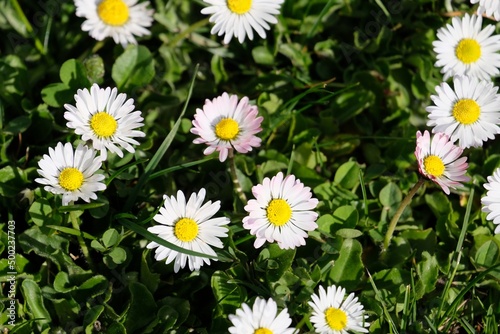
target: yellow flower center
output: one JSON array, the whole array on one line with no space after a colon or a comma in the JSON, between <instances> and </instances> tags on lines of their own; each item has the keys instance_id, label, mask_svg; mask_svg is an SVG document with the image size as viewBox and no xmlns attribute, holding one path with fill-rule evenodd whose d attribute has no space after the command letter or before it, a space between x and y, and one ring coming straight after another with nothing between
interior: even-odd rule
<instances>
[{"instance_id":1,"label":"yellow flower center","mask_svg":"<svg viewBox=\"0 0 500 334\"><path fill-rule=\"evenodd\" d=\"M220 120L215 127L215 133L218 138L222 140L226 140L227 141L235 139L236 137L239 133L239 126L237 122L233 119L231 118L225 118L221 120Z\"/></svg>"},{"instance_id":2,"label":"yellow flower center","mask_svg":"<svg viewBox=\"0 0 500 334\"><path fill-rule=\"evenodd\" d=\"M227 0L227 3L228 7L233 13L238 14L244 14L248 12L251 8L252 4L252 0Z\"/></svg>"},{"instance_id":3,"label":"yellow flower center","mask_svg":"<svg viewBox=\"0 0 500 334\"><path fill-rule=\"evenodd\" d=\"M115 26L122 26L128 21L129 17L129 9L126 3L122 0L104 0L98 5L97 9L98 15L102 21L108 25Z\"/></svg>"},{"instance_id":4,"label":"yellow flower center","mask_svg":"<svg viewBox=\"0 0 500 334\"><path fill-rule=\"evenodd\" d=\"M445 166L441 158L435 155L428 155L424 160L424 167L427 173L431 175L437 177L439 177L444 174Z\"/></svg>"},{"instance_id":5,"label":"yellow flower center","mask_svg":"<svg viewBox=\"0 0 500 334\"><path fill-rule=\"evenodd\" d=\"M255 333L253 334L272 334L274 333L270 330L266 328L259 328L253 332Z\"/></svg>"},{"instance_id":6,"label":"yellow flower center","mask_svg":"<svg viewBox=\"0 0 500 334\"><path fill-rule=\"evenodd\" d=\"M289 204L285 200L281 199L272 199L266 209L266 216L270 223L276 226L282 226L286 224L290 219L292 215L292 210Z\"/></svg>"},{"instance_id":7,"label":"yellow flower center","mask_svg":"<svg viewBox=\"0 0 500 334\"><path fill-rule=\"evenodd\" d=\"M174 229L174 235L181 241L185 242L189 242L193 240L197 237L198 233L198 224L193 220L189 218L182 218L176 222Z\"/></svg>"},{"instance_id":8,"label":"yellow flower center","mask_svg":"<svg viewBox=\"0 0 500 334\"><path fill-rule=\"evenodd\" d=\"M108 137L112 136L115 132L117 128L117 122L114 117L109 114L105 112L98 112L92 116L90 122L90 126L96 135L100 137Z\"/></svg>"},{"instance_id":9,"label":"yellow flower center","mask_svg":"<svg viewBox=\"0 0 500 334\"><path fill-rule=\"evenodd\" d=\"M474 63L480 58L481 54L481 47L479 43L473 39L465 38L460 41L456 47L455 52L457 58L461 61L466 64Z\"/></svg>"},{"instance_id":10,"label":"yellow flower center","mask_svg":"<svg viewBox=\"0 0 500 334\"><path fill-rule=\"evenodd\" d=\"M346 328L347 322L347 315L343 310L332 307L329 307L325 312L325 318L327 323L331 329L335 330L340 331Z\"/></svg>"},{"instance_id":11,"label":"yellow flower center","mask_svg":"<svg viewBox=\"0 0 500 334\"><path fill-rule=\"evenodd\" d=\"M471 99L461 99L453 105L452 113L457 122L462 124L467 125L474 123L479 119L480 113L480 107L477 102Z\"/></svg>"},{"instance_id":12,"label":"yellow flower center","mask_svg":"<svg viewBox=\"0 0 500 334\"><path fill-rule=\"evenodd\" d=\"M62 170L58 178L60 186L67 191L74 191L78 189L82 186L84 178L83 173L79 170L75 168L71 167L67 167Z\"/></svg>"}]
</instances>

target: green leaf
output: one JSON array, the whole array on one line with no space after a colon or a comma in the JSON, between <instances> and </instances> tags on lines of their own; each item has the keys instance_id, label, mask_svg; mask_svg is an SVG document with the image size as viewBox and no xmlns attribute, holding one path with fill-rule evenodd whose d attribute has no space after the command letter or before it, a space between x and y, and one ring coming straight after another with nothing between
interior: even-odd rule
<instances>
[{"instance_id":1,"label":"green leaf","mask_svg":"<svg viewBox=\"0 0 500 334\"><path fill-rule=\"evenodd\" d=\"M48 327L52 320L50 315L44 304L44 300L40 289L36 282L28 278L23 281L21 285L23 295L24 299L28 306L28 308L39 327L39 329L44 329Z\"/></svg>"},{"instance_id":2,"label":"green leaf","mask_svg":"<svg viewBox=\"0 0 500 334\"><path fill-rule=\"evenodd\" d=\"M75 90L74 94L76 94L76 90L90 87L90 83L87 77L86 70L84 66L79 60L73 59L69 59L63 63L60 69L60 78L62 82L70 87Z\"/></svg>"},{"instance_id":3,"label":"green leaf","mask_svg":"<svg viewBox=\"0 0 500 334\"><path fill-rule=\"evenodd\" d=\"M160 274L152 272L150 269L150 265L148 262L148 256L149 252L146 248L143 252L141 259L140 276L140 280L148 289L152 294L157 290L160 280Z\"/></svg>"},{"instance_id":4,"label":"green leaf","mask_svg":"<svg viewBox=\"0 0 500 334\"><path fill-rule=\"evenodd\" d=\"M357 238L363 235L363 232L360 231L355 229L345 228L341 228L343 229L339 229L336 233L336 235L341 237L345 239L352 239Z\"/></svg>"},{"instance_id":5,"label":"green leaf","mask_svg":"<svg viewBox=\"0 0 500 334\"><path fill-rule=\"evenodd\" d=\"M52 225L48 225L45 227L49 228L68 234L77 236L81 236L87 239L93 240L97 238L93 236L86 232L74 229L75 228L70 228L62 226Z\"/></svg>"},{"instance_id":6,"label":"green leaf","mask_svg":"<svg viewBox=\"0 0 500 334\"><path fill-rule=\"evenodd\" d=\"M94 332L94 324L98 319L104 310L104 306L102 305L96 305L87 311L85 315L83 320L83 324L85 328L85 333L88 334L93 334Z\"/></svg>"},{"instance_id":7,"label":"green leaf","mask_svg":"<svg viewBox=\"0 0 500 334\"><path fill-rule=\"evenodd\" d=\"M475 264L479 266L486 267L490 267L494 265L498 262L500 254L500 250L496 242L489 240L482 244L478 249L474 257Z\"/></svg>"},{"instance_id":8,"label":"green leaf","mask_svg":"<svg viewBox=\"0 0 500 334\"><path fill-rule=\"evenodd\" d=\"M242 302L244 302L246 298L246 291L241 285L236 283L229 275L222 271L215 271L211 278L211 285L215 298L218 312L224 316L234 313L236 309L240 307Z\"/></svg>"},{"instance_id":9,"label":"green leaf","mask_svg":"<svg viewBox=\"0 0 500 334\"><path fill-rule=\"evenodd\" d=\"M417 287L416 289L418 297L421 297L425 294L435 290L439 272L439 268L437 260L435 256L431 256L427 251L423 251L422 256L423 260L417 264L417 272L420 278L417 283Z\"/></svg>"},{"instance_id":10,"label":"green leaf","mask_svg":"<svg viewBox=\"0 0 500 334\"><path fill-rule=\"evenodd\" d=\"M351 229L357 225L359 217L358 211L353 207L349 205L344 205L346 206L341 206L336 209L333 214L334 224L335 224L332 228L332 232L342 228L346 228Z\"/></svg>"},{"instance_id":11,"label":"green leaf","mask_svg":"<svg viewBox=\"0 0 500 334\"><path fill-rule=\"evenodd\" d=\"M354 161L348 161L340 166L335 174L334 182L346 189L351 189L355 187L359 182L359 168L358 164Z\"/></svg>"},{"instance_id":12,"label":"green leaf","mask_svg":"<svg viewBox=\"0 0 500 334\"><path fill-rule=\"evenodd\" d=\"M28 211L34 223L39 226L43 226L44 222L48 221L50 217L52 212L52 208L48 200L44 198L39 198L31 205Z\"/></svg>"},{"instance_id":13,"label":"green leaf","mask_svg":"<svg viewBox=\"0 0 500 334\"><path fill-rule=\"evenodd\" d=\"M147 47L140 45L129 45L121 55L116 60L112 68L112 77L117 86L119 91L128 91L135 87L141 87L146 85L155 77L154 60L152 55Z\"/></svg>"},{"instance_id":14,"label":"green leaf","mask_svg":"<svg viewBox=\"0 0 500 334\"><path fill-rule=\"evenodd\" d=\"M59 292L64 293L77 289L77 287L70 284L69 279L69 277L67 273L63 271L62 271L58 273L54 279L54 281L53 286L55 291Z\"/></svg>"},{"instance_id":15,"label":"green leaf","mask_svg":"<svg viewBox=\"0 0 500 334\"><path fill-rule=\"evenodd\" d=\"M296 249L281 249L277 244L273 243L268 246L269 253L269 257L268 261L271 260L278 266L274 267L268 267L266 271L266 277L269 282L277 282L283 275L286 271L290 269L292 263L296 253Z\"/></svg>"},{"instance_id":16,"label":"green leaf","mask_svg":"<svg viewBox=\"0 0 500 334\"><path fill-rule=\"evenodd\" d=\"M105 231L102 237L102 241L105 247L109 248L119 243L121 237L119 233L116 229L111 228Z\"/></svg>"},{"instance_id":17,"label":"green leaf","mask_svg":"<svg viewBox=\"0 0 500 334\"><path fill-rule=\"evenodd\" d=\"M110 268L112 268L116 267L116 265L120 264L126 261L127 255L126 251L121 247L116 247L110 252L105 255L104 260L105 264Z\"/></svg>"},{"instance_id":18,"label":"green leaf","mask_svg":"<svg viewBox=\"0 0 500 334\"><path fill-rule=\"evenodd\" d=\"M341 248L339 257L335 262L331 269L330 268L329 278L333 283L338 284L349 290L353 289L358 285L363 274L364 266L361 257L363 248L360 243L354 239L345 239Z\"/></svg>"},{"instance_id":19,"label":"green leaf","mask_svg":"<svg viewBox=\"0 0 500 334\"><path fill-rule=\"evenodd\" d=\"M274 63L274 56L267 47L263 46L258 46L252 49L252 56L257 64L266 65L273 65Z\"/></svg>"},{"instance_id":20,"label":"green leaf","mask_svg":"<svg viewBox=\"0 0 500 334\"><path fill-rule=\"evenodd\" d=\"M132 333L137 330L146 325L155 318L157 310L157 306L153 297L145 285L135 282L134 282L129 285L130 297L130 305L125 316L124 325L126 328L128 333Z\"/></svg>"},{"instance_id":21,"label":"green leaf","mask_svg":"<svg viewBox=\"0 0 500 334\"><path fill-rule=\"evenodd\" d=\"M393 207L399 205L399 204L402 200L402 193L398 186L395 184L391 182L386 185L381 191L379 195L379 199L381 203L384 207Z\"/></svg>"},{"instance_id":22,"label":"green leaf","mask_svg":"<svg viewBox=\"0 0 500 334\"><path fill-rule=\"evenodd\" d=\"M9 133L15 135L25 132L28 129L32 122L30 117L25 115L12 119L8 124L7 124L3 131L6 133Z\"/></svg>"}]
</instances>

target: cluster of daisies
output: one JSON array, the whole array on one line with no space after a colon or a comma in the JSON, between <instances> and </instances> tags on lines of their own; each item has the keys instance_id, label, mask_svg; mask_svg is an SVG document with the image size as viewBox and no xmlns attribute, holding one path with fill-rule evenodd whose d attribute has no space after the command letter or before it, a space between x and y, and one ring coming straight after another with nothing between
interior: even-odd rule
<instances>
[{"instance_id":1,"label":"cluster of daisies","mask_svg":"<svg viewBox=\"0 0 500 334\"><path fill-rule=\"evenodd\" d=\"M133 138L144 137L145 133L137 129L143 126L141 111L135 110L134 101L114 88L101 88L96 83L89 89L79 89L75 95L75 105L64 104L66 125L80 136L76 150L72 143L58 143L39 162L37 182L45 186L45 190L62 196L62 205L67 205L81 199L87 202L97 199L96 192L106 190L105 173L100 169L110 153L123 157L123 150L134 153L134 146L140 143ZM154 219L159 225L149 227L148 231L186 250L207 255L200 257L172 250L153 241L146 245L147 249L155 249L155 259L169 264L173 262L174 273L187 266L191 271L200 269L202 265L211 263L209 257L216 259L216 253L212 247L223 248L222 238L227 237L229 218L215 217L221 206L220 202L205 201L206 190L202 188L187 198L180 189L175 196L164 195L164 201ZM293 175L285 175L281 172L271 178L266 177L261 183L252 188L254 199L249 200L244 208L248 215L242 221L243 227L256 237L254 245L257 249L267 242L275 242L284 250L304 245L309 232L317 228L317 213L313 211L319 202L312 196L311 190ZM234 152L246 153L261 145L261 139L255 135L261 131L262 117L258 116L258 108L250 103L248 98L225 93L211 100L206 100L203 108L196 110L191 131L197 137L192 143L207 145L204 154L218 153L220 162L233 157ZM135 38L151 34L147 28L152 25L154 12L147 1L140 3L135 0L75 0L76 15L85 19L81 29L100 42L109 37L122 46L138 43ZM254 38L254 31L264 39L271 24L275 24L284 0L203 0L208 5L200 12L211 16L209 21L214 23L211 34L224 35L223 43L228 44L234 36L240 43ZM363 307L353 293L347 296L344 288L331 285L326 290L320 285L318 295L313 294L309 303L312 310L311 321L319 333L345 333L349 331L368 332ZM292 321L285 307L279 314L276 302L256 297L252 309L246 304L228 317L233 326L228 329L232 333L266 334L273 333L293 333L297 330L289 327Z\"/></svg>"},{"instance_id":2,"label":"cluster of daisies","mask_svg":"<svg viewBox=\"0 0 500 334\"><path fill-rule=\"evenodd\" d=\"M150 34L149 28L152 24L154 11L150 9L148 0L138 4L136 0L74 0L76 8L76 15L85 19L82 25L82 30L87 31L92 38L101 41L108 37L113 38L114 42L124 46L137 43L136 38ZM276 24L278 21L276 17L279 13L284 0L203 0L206 6L201 10L201 14L210 15L209 21L214 24L210 34L224 35L223 43L228 44L234 36L241 44L247 38L253 41L254 31L262 38L266 38L266 30L270 30L270 24Z\"/></svg>"},{"instance_id":3,"label":"cluster of daisies","mask_svg":"<svg viewBox=\"0 0 500 334\"><path fill-rule=\"evenodd\" d=\"M438 184L446 194L450 194L450 188L455 189L471 179L465 175L468 166L466 157L461 157L464 149L481 147L487 140L493 140L500 131L500 95L491 78L500 75L500 35L493 35L496 26L489 24L483 28L483 13L500 21L500 1L470 0L473 4L479 2L476 14L466 14L462 17L453 17L451 23L437 30L437 40L433 42L434 50L437 55L436 67L440 67L444 82L435 88L436 94L431 96L433 105L427 107L428 117L427 125L432 128L433 138L426 130L423 135L417 131L417 145L415 153L421 174ZM494 233L500 233L500 209L497 204L500 200L500 169L497 169L484 186L488 190L485 196L481 199L483 206L482 210L488 213L487 218L497 225ZM452 78L452 85L445 81Z\"/></svg>"}]
</instances>

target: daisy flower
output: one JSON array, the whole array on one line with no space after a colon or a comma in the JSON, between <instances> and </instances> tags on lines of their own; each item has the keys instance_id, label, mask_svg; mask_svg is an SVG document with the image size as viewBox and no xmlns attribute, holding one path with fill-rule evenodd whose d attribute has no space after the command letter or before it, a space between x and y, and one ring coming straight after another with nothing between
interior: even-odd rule
<instances>
[{"instance_id":1,"label":"daisy flower","mask_svg":"<svg viewBox=\"0 0 500 334\"><path fill-rule=\"evenodd\" d=\"M76 201L80 198L87 202L91 199L97 199L95 192L103 190L107 188L103 182L104 175L100 174L95 174L102 164L102 159L96 156L97 152L91 148L80 144L74 151L70 142L63 145L60 141L55 148L49 148L49 155L45 154L38 164L40 168L36 171L43 177L34 180L41 184L45 185L44 189L55 194L62 194L62 205L68 205L69 202Z\"/></svg>"},{"instance_id":2,"label":"daisy flower","mask_svg":"<svg viewBox=\"0 0 500 334\"><path fill-rule=\"evenodd\" d=\"M231 314L228 317L233 326L228 329L229 333L234 334L293 334L295 330L294 328L289 328L292 321L286 308L284 309L277 315L278 310L276 302L271 298L267 301L257 296L251 310L247 304L243 303L241 308L236 310L236 315Z\"/></svg>"},{"instance_id":3,"label":"daisy flower","mask_svg":"<svg viewBox=\"0 0 500 334\"><path fill-rule=\"evenodd\" d=\"M247 36L252 41L254 36L253 30L255 30L260 37L266 39L266 30L270 30L269 23L273 24L277 23L276 15L280 14L280 8L284 0L204 0L209 6L201 10L201 14L212 15L208 21L215 23L211 31L211 34L225 35L223 40L224 44L228 44L231 40L233 36L242 44Z\"/></svg>"},{"instance_id":4,"label":"daisy flower","mask_svg":"<svg viewBox=\"0 0 500 334\"><path fill-rule=\"evenodd\" d=\"M486 219L492 221L496 226L494 233L499 235L500 231L500 168L497 168L492 175L487 178L488 183L484 183L484 187L488 190L485 196L481 198L481 202L483 206L481 211L488 213Z\"/></svg>"},{"instance_id":5,"label":"daisy flower","mask_svg":"<svg viewBox=\"0 0 500 334\"><path fill-rule=\"evenodd\" d=\"M469 75L488 80L499 74L500 60L500 54L495 53L500 50L500 35L491 36L495 29L494 25L489 25L481 30L482 24L482 16L465 14L463 18L455 17L452 20L452 25L448 24L437 31L437 36L439 40L433 42L434 50L437 55L436 67L442 67L441 71L444 75L444 80L456 75Z\"/></svg>"},{"instance_id":6,"label":"daisy flower","mask_svg":"<svg viewBox=\"0 0 500 334\"><path fill-rule=\"evenodd\" d=\"M431 140L429 132L425 131L423 135L418 130L417 135L415 155L417 160L420 173L440 186L446 194L450 193L449 188L457 189L455 187L461 186L461 182L467 182L471 179L465 175L468 166L466 157L460 157L464 149L454 145L446 134L437 132Z\"/></svg>"},{"instance_id":7,"label":"daisy flower","mask_svg":"<svg viewBox=\"0 0 500 334\"><path fill-rule=\"evenodd\" d=\"M494 138L496 134L500 133L500 96L497 92L499 87L494 87L492 82L467 76L457 76L453 78L454 90L445 81L435 88L438 95L432 95L431 98L435 105L425 108L429 113L429 117L428 126L433 126L432 133L442 132L450 136L452 142L458 141L458 145L463 148L482 146L483 142Z\"/></svg>"},{"instance_id":8,"label":"daisy flower","mask_svg":"<svg viewBox=\"0 0 500 334\"><path fill-rule=\"evenodd\" d=\"M89 89L78 90L75 96L76 106L65 104L64 106L67 111L64 113L64 117L67 121L67 127L75 129L75 133L82 136L82 140L86 141L88 140L92 141L93 149L100 150L105 160L108 150L116 154L120 157L123 157L123 153L118 145L132 154L135 150L131 144L138 145L139 143L131 137L145 137L144 132L135 130L143 125L142 120L141 111L134 111L135 108L133 99L126 100L127 96L123 93L118 94L116 88L100 88L96 83Z\"/></svg>"},{"instance_id":9,"label":"daisy flower","mask_svg":"<svg viewBox=\"0 0 500 334\"><path fill-rule=\"evenodd\" d=\"M212 256L216 256L215 251L210 247L213 246L222 249L223 245L219 238L227 236L227 229L224 225L229 224L229 219L225 217L211 218L220 208L220 201L213 202L209 201L202 206L206 192L202 187L198 194L194 193L191 195L187 203L183 191L177 191L177 197L164 195L164 205L153 219L160 224L146 229L150 232L156 234L167 241L187 250L195 251L201 253ZM180 268L184 268L187 261L190 271L199 270L204 263L211 264L208 258L189 255L175 251L160 245L155 242L150 242L147 246L148 249L156 248L155 255L155 260L160 261L165 260L166 265L174 261L174 272L178 272Z\"/></svg>"},{"instance_id":10,"label":"daisy flower","mask_svg":"<svg viewBox=\"0 0 500 334\"><path fill-rule=\"evenodd\" d=\"M493 15L496 21L500 21L500 1L498 0L471 0L471 3L474 4L479 3L479 5L477 11L479 15L485 14L490 17Z\"/></svg>"},{"instance_id":11,"label":"daisy flower","mask_svg":"<svg viewBox=\"0 0 500 334\"><path fill-rule=\"evenodd\" d=\"M112 37L116 44L120 44L125 47L128 44L138 44L134 36L139 36L149 35L150 31L146 28L152 26L154 10L146 8L150 5L148 1L137 4L137 0L75 0L76 12L76 16L86 18L82 25L82 30L89 32L90 36L97 40L101 41L108 37Z\"/></svg>"},{"instance_id":12,"label":"daisy flower","mask_svg":"<svg viewBox=\"0 0 500 334\"><path fill-rule=\"evenodd\" d=\"M331 285L325 290L321 285L319 288L319 295L313 294L309 303L313 310L310 320L313 323L317 333L324 334L345 334L349 331L353 330L358 332L369 333L365 327L369 327L369 323L365 322L368 316L364 315L363 306L358 300L353 293L349 294L345 300L344 299L346 292L344 288Z\"/></svg>"},{"instance_id":13,"label":"daisy flower","mask_svg":"<svg viewBox=\"0 0 500 334\"><path fill-rule=\"evenodd\" d=\"M205 144L209 146L204 150L204 154L208 155L216 151L219 151L219 160L222 162L226 160L229 150L233 148L240 153L246 153L252 150L253 147L259 147L262 140L254 135L262 130L260 126L263 119L261 116L257 117L258 111L257 107L249 104L249 97L243 97L238 103L238 97L235 95L229 95L223 92L222 96L217 97L212 100L206 100L203 109L197 109L192 122L193 126L190 131L194 134L200 136L192 142L198 144Z\"/></svg>"},{"instance_id":14,"label":"daisy flower","mask_svg":"<svg viewBox=\"0 0 500 334\"><path fill-rule=\"evenodd\" d=\"M248 204L243 208L249 213L243 220L243 227L250 230L251 235L256 235L256 239L254 243L255 248L261 247L265 241L272 242L276 241L281 249L290 249L298 246L305 245L305 240L308 236L307 231L311 231L317 228L316 220L318 216L317 212L311 211L318 205L318 200L313 198L309 187L305 187L304 184L293 175L284 176L282 171L271 179L264 178L263 183L253 187L252 192L255 198L248 201Z\"/></svg>"}]
</instances>

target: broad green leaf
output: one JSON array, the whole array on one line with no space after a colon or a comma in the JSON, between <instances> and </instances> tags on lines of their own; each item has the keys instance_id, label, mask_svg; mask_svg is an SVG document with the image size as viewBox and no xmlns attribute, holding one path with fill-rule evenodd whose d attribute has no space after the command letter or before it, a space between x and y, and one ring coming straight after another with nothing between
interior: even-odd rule
<instances>
[{"instance_id":1,"label":"broad green leaf","mask_svg":"<svg viewBox=\"0 0 500 334\"><path fill-rule=\"evenodd\" d=\"M151 53L147 47L140 45L129 45L122 54L118 57L113 65L111 75L118 88L119 91L128 91L135 87L141 87L146 85L155 77L154 60Z\"/></svg>"},{"instance_id":2,"label":"broad green leaf","mask_svg":"<svg viewBox=\"0 0 500 334\"><path fill-rule=\"evenodd\" d=\"M352 229L357 225L359 217L358 211L354 207L349 205L345 205L337 208L333 214L334 224L335 224L332 228L333 231L337 231L338 229L345 228Z\"/></svg>"},{"instance_id":3,"label":"broad green leaf","mask_svg":"<svg viewBox=\"0 0 500 334\"><path fill-rule=\"evenodd\" d=\"M496 264L499 259L500 254L500 250L496 242L489 240L482 244L478 249L474 257L475 264L479 266L486 267L490 267Z\"/></svg>"},{"instance_id":4,"label":"broad green leaf","mask_svg":"<svg viewBox=\"0 0 500 334\"><path fill-rule=\"evenodd\" d=\"M112 228L105 231L102 237L102 241L105 247L109 248L117 244L118 244L119 241L121 237L117 230L113 228Z\"/></svg>"},{"instance_id":5,"label":"broad green leaf","mask_svg":"<svg viewBox=\"0 0 500 334\"><path fill-rule=\"evenodd\" d=\"M215 271L211 278L211 286L214 294L217 307L217 314L226 316L228 314L234 313L236 309L240 307L245 300L247 295L245 290L242 285L236 283L232 277L222 271Z\"/></svg>"},{"instance_id":6,"label":"broad green leaf","mask_svg":"<svg viewBox=\"0 0 500 334\"><path fill-rule=\"evenodd\" d=\"M103 305L96 305L90 309L86 312L83 320L83 324L85 329L85 333L88 334L93 334L94 332L94 324L105 309Z\"/></svg>"},{"instance_id":7,"label":"broad green leaf","mask_svg":"<svg viewBox=\"0 0 500 334\"><path fill-rule=\"evenodd\" d=\"M364 234L360 231L355 229L345 228L340 228L336 233L336 235L346 239L352 239L357 238L363 235Z\"/></svg>"},{"instance_id":8,"label":"broad green leaf","mask_svg":"<svg viewBox=\"0 0 500 334\"><path fill-rule=\"evenodd\" d=\"M141 259L140 274L140 280L148 289L151 293L155 293L158 287L160 280L160 274L152 272L150 269L150 265L148 262L148 256L149 252L146 248L143 252Z\"/></svg>"},{"instance_id":9,"label":"broad green leaf","mask_svg":"<svg viewBox=\"0 0 500 334\"><path fill-rule=\"evenodd\" d=\"M45 222L48 222L52 213L52 207L47 199L43 198L39 198L34 202L33 203L28 211L29 211L31 217L34 223L39 226L43 226Z\"/></svg>"},{"instance_id":10,"label":"broad green leaf","mask_svg":"<svg viewBox=\"0 0 500 334\"><path fill-rule=\"evenodd\" d=\"M359 182L359 168L358 164L354 161L348 161L340 166L335 174L334 182L339 185L346 189L351 189L355 187Z\"/></svg>"},{"instance_id":11,"label":"broad green leaf","mask_svg":"<svg viewBox=\"0 0 500 334\"><path fill-rule=\"evenodd\" d=\"M126 261L127 257L127 252L121 247L117 247L105 255L104 259L103 259L106 265L111 269L116 267L116 265L121 264Z\"/></svg>"},{"instance_id":12,"label":"broad green leaf","mask_svg":"<svg viewBox=\"0 0 500 334\"><path fill-rule=\"evenodd\" d=\"M70 284L69 277L67 273L63 271L61 271L55 276L53 286L55 291L59 292L64 293L77 289L77 287Z\"/></svg>"},{"instance_id":13,"label":"broad green leaf","mask_svg":"<svg viewBox=\"0 0 500 334\"><path fill-rule=\"evenodd\" d=\"M87 77L86 70L84 66L79 60L73 59L69 59L63 63L60 69L60 78L63 83L67 85L73 89L81 89L90 87L90 83ZM73 93L76 94L76 91Z\"/></svg>"},{"instance_id":14,"label":"broad green leaf","mask_svg":"<svg viewBox=\"0 0 500 334\"><path fill-rule=\"evenodd\" d=\"M153 297L145 285L135 282L134 282L129 285L130 297L130 306L125 316L124 326L126 327L128 333L132 333L137 330L146 325L155 318L157 310L157 306Z\"/></svg>"},{"instance_id":15,"label":"broad green leaf","mask_svg":"<svg viewBox=\"0 0 500 334\"><path fill-rule=\"evenodd\" d=\"M17 135L17 134L25 132L30 126L32 122L30 117L25 115L24 115L13 119L8 123L7 124L3 131L6 133Z\"/></svg>"},{"instance_id":16,"label":"broad green leaf","mask_svg":"<svg viewBox=\"0 0 500 334\"><path fill-rule=\"evenodd\" d=\"M48 327L52 320L50 314L46 308L42 294L40 289L37 283L31 279L25 279L21 285L23 296L28 306L28 308L32 315L33 319L37 319L35 321L40 329L44 329Z\"/></svg>"},{"instance_id":17,"label":"broad green leaf","mask_svg":"<svg viewBox=\"0 0 500 334\"><path fill-rule=\"evenodd\" d=\"M382 205L387 208L388 207L393 207L399 205L402 200L402 193L398 186L395 184L391 182L386 185L381 191L379 195L379 199Z\"/></svg>"},{"instance_id":18,"label":"broad green leaf","mask_svg":"<svg viewBox=\"0 0 500 334\"><path fill-rule=\"evenodd\" d=\"M266 276L269 282L275 282L279 280L288 269L290 269L292 263L296 253L296 249L281 249L277 244L273 243L268 246L269 254L269 261L272 261L277 265L273 267L268 268L266 272Z\"/></svg>"},{"instance_id":19,"label":"broad green leaf","mask_svg":"<svg viewBox=\"0 0 500 334\"><path fill-rule=\"evenodd\" d=\"M273 65L274 61L274 56L266 46L258 46L252 49L252 56L254 60L257 64L266 65Z\"/></svg>"},{"instance_id":20,"label":"broad green leaf","mask_svg":"<svg viewBox=\"0 0 500 334\"><path fill-rule=\"evenodd\" d=\"M338 284L349 290L354 288L359 285L364 270L364 266L361 257L363 249L359 241L352 239L345 239L341 247L339 258L334 263L333 267L330 269L329 278L333 283Z\"/></svg>"},{"instance_id":21,"label":"broad green leaf","mask_svg":"<svg viewBox=\"0 0 500 334\"><path fill-rule=\"evenodd\" d=\"M432 291L436 288L436 284L438 277L439 272L439 268L437 260L435 256L431 255L425 250L422 254L422 259L417 265L417 272L419 276L419 280L417 283L416 292L418 297L421 297L428 293Z\"/></svg>"}]
</instances>

